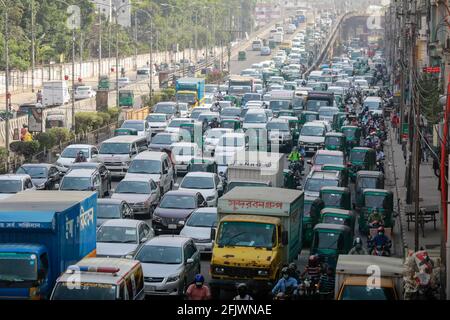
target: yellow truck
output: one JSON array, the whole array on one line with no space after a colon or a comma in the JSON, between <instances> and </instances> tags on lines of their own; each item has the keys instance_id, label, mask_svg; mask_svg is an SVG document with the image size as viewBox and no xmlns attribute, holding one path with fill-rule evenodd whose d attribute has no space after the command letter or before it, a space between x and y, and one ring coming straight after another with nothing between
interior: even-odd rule
<instances>
[{"instance_id":1,"label":"yellow truck","mask_svg":"<svg viewBox=\"0 0 450 320\"><path fill-rule=\"evenodd\" d=\"M281 267L297 259L302 247L302 237L303 203L304 195L302 191L268 187L235 187L218 200L218 226L212 253L210 272L212 277L210 285L213 297L218 298L222 289L235 291L237 283L246 283L255 296L266 295L278 281Z\"/></svg>"},{"instance_id":2,"label":"yellow truck","mask_svg":"<svg viewBox=\"0 0 450 320\"><path fill-rule=\"evenodd\" d=\"M399 258L367 255L339 255L336 268L335 291L335 300L401 300L403 296L403 276L404 268L403 259Z\"/></svg>"}]
</instances>

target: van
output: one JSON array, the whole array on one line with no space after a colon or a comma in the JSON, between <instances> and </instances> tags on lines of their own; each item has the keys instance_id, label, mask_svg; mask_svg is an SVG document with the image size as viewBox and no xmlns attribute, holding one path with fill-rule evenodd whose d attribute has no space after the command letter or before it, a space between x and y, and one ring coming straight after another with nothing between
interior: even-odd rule
<instances>
[{"instance_id":1,"label":"van","mask_svg":"<svg viewBox=\"0 0 450 320\"><path fill-rule=\"evenodd\" d=\"M175 170L167 153L163 152L145 151L136 156L131 163L125 178L134 178L141 177L150 178L160 186L161 195L171 190L174 184Z\"/></svg>"},{"instance_id":2,"label":"van","mask_svg":"<svg viewBox=\"0 0 450 320\"><path fill-rule=\"evenodd\" d=\"M260 51L263 45L263 42L262 41L258 39L259 40L254 40L252 44L252 50L255 51Z\"/></svg>"},{"instance_id":3,"label":"van","mask_svg":"<svg viewBox=\"0 0 450 320\"><path fill-rule=\"evenodd\" d=\"M68 86L66 81L62 80L56 80L52 81L44 82L43 87L42 98L44 107L55 106L60 106L70 102L71 98L69 92Z\"/></svg>"},{"instance_id":4,"label":"van","mask_svg":"<svg viewBox=\"0 0 450 320\"><path fill-rule=\"evenodd\" d=\"M150 73L151 71L149 67L142 67L137 69L136 80L138 82L148 80L150 79Z\"/></svg>"},{"instance_id":5,"label":"van","mask_svg":"<svg viewBox=\"0 0 450 320\"><path fill-rule=\"evenodd\" d=\"M134 136L118 136L107 140L102 143L99 150L99 161L105 164L105 165L113 177L124 177L133 158L140 153L147 150L147 141L146 137Z\"/></svg>"},{"instance_id":6,"label":"van","mask_svg":"<svg viewBox=\"0 0 450 320\"><path fill-rule=\"evenodd\" d=\"M68 267L65 273L60 276L57 280L51 296L50 300L143 300L145 296L144 291L144 275L141 263L137 260L133 260L112 258L85 258L76 264Z\"/></svg>"}]
</instances>

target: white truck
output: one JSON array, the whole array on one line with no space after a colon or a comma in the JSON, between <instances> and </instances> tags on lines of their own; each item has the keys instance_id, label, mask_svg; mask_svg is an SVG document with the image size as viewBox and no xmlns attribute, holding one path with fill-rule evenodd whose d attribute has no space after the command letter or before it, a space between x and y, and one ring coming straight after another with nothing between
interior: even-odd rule
<instances>
[{"instance_id":1,"label":"white truck","mask_svg":"<svg viewBox=\"0 0 450 320\"><path fill-rule=\"evenodd\" d=\"M64 80L56 80L54 81L44 82L42 95L43 99L43 103L44 107L55 106L60 106L70 102L71 97L69 93L67 82Z\"/></svg>"},{"instance_id":2,"label":"white truck","mask_svg":"<svg viewBox=\"0 0 450 320\"><path fill-rule=\"evenodd\" d=\"M277 44L281 44L283 41L284 37L284 33L282 32L276 31L278 32L273 33L272 35L273 41Z\"/></svg>"},{"instance_id":3,"label":"white truck","mask_svg":"<svg viewBox=\"0 0 450 320\"><path fill-rule=\"evenodd\" d=\"M228 165L227 175L228 179L227 187L227 191L229 191L235 187L240 186L254 186L283 188L284 180L283 172L285 159L285 155L280 153L271 153L251 151L240 154L238 154L234 162Z\"/></svg>"},{"instance_id":4,"label":"white truck","mask_svg":"<svg viewBox=\"0 0 450 320\"><path fill-rule=\"evenodd\" d=\"M403 273L405 269L403 259L399 258L367 255L339 255L336 268L335 291L335 300L401 300L403 297Z\"/></svg>"}]
</instances>

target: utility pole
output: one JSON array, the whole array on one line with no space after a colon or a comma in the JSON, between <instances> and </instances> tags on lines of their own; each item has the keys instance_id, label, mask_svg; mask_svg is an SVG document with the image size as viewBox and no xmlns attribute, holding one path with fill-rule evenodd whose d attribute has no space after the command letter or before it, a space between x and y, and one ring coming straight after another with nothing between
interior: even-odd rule
<instances>
[{"instance_id":1,"label":"utility pole","mask_svg":"<svg viewBox=\"0 0 450 320\"><path fill-rule=\"evenodd\" d=\"M119 100L120 102L119 95L119 33L118 14L118 10L116 10L115 13L115 17L116 37L116 62L115 60L116 68L116 81L115 79L116 85L116 107L119 108Z\"/></svg>"},{"instance_id":2,"label":"utility pole","mask_svg":"<svg viewBox=\"0 0 450 320\"><path fill-rule=\"evenodd\" d=\"M138 48L138 44L137 27L137 12L135 12L134 23L134 38L135 44L134 61L134 70L137 70L137 62Z\"/></svg>"},{"instance_id":3,"label":"utility pole","mask_svg":"<svg viewBox=\"0 0 450 320\"><path fill-rule=\"evenodd\" d=\"M35 91L35 41L35 19L34 4L34 0L31 0L31 54L32 64L31 83L31 87L33 94Z\"/></svg>"},{"instance_id":4,"label":"utility pole","mask_svg":"<svg viewBox=\"0 0 450 320\"><path fill-rule=\"evenodd\" d=\"M80 74L79 72L80 77L82 77L82 73L83 67L82 69L83 57L83 52L84 48L83 41L83 33L80 27L80 47L79 45L80 53L80 59L79 63L80 67Z\"/></svg>"},{"instance_id":5,"label":"utility pole","mask_svg":"<svg viewBox=\"0 0 450 320\"><path fill-rule=\"evenodd\" d=\"M10 110L10 104L9 102L11 98L9 91L9 45L8 14L8 7L4 2L3 4L5 8L4 10L5 36L5 82L6 104L5 111L6 109L5 132L5 147L7 154L6 169L9 173L9 164L10 150L9 146L10 130L9 116Z\"/></svg>"},{"instance_id":6,"label":"utility pole","mask_svg":"<svg viewBox=\"0 0 450 320\"><path fill-rule=\"evenodd\" d=\"M195 60L198 61L198 10L195 10L195 26L194 30L195 32L194 36L195 46Z\"/></svg>"},{"instance_id":7,"label":"utility pole","mask_svg":"<svg viewBox=\"0 0 450 320\"><path fill-rule=\"evenodd\" d=\"M151 20L150 25L150 89L150 101L152 101L153 97L153 23Z\"/></svg>"},{"instance_id":8,"label":"utility pole","mask_svg":"<svg viewBox=\"0 0 450 320\"><path fill-rule=\"evenodd\" d=\"M228 74L231 75L231 51L232 33L232 18L231 5L229 8L229 33L228 50Z\"/></svg>"},{"instance_id":9,"label":"utility pole","mask_svg":"<svg viewBox=\"0 0 450 320\"><path fill-rule=\"evenodd\" d=\"M72 103L72 123L71 127L73 132L75 132L75 43L76 39L75 34L75 28L73 28L72 31L72 90L71 95Z\"/></svg>"},{"instance_id":10,"label":"utility pole","mask_svg":"<svg viewBox=\"0 0 450 320\"><path fill-rule=\"evenodd\" d=\"M102 75L102 66L101 62L102 58L102 14L100 10L99 11L99 40L98 59L98 74L99 82Z\"/></svg>"}]
</instances>

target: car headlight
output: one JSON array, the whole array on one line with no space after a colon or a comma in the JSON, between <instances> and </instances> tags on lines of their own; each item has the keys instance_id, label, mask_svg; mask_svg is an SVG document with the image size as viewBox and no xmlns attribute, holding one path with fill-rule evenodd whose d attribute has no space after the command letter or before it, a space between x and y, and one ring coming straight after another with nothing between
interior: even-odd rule
<instances>
[{"instance_id":1,"label":"car headlight","mask_svg":"<svg viewBox=\"0 0 450 320\"><path fill-rule=\"evenodd\" d=\"M162 218L159 216L155 214L153 214L153 221L156 222L162 223Z\"/></svg>"},{"instance_id":2,"label":"car headlight","mask_svg":"<svg viewBox=\"0 0 450 320\"><path fill-rule=\"evenodd\" d=\"M215 196L210 196L206 198L207 201L211 201L215 199Z\"/></svg>"},{"instance_id":3,"label":"car headlight","mask_svg":"<svg viewBox=\"0 0 450 320\"><path fill-rule=\"evenodd\" d=\"M267 270L258 270L258 276L267 276L269 275L269 271Z\"/></svg>"},{"instance_id":4,"label":"car headlight","mask_svg":"<svg viewBox=\"0 0 450 320\"><path fill-rule=\"evenodd\" d=\"M167 278L167 282L175 282L179 280L180 278L180 276L178 275L174 275L176 276L171 276Z\"/></svg>"},{"instance_id":5,"label":"car headlight","mask_svg":"<svg viewBox=\"0 0 450 320\"><path fill-rule=\"evenodd\" d=\"M45 189L46 185L44 182L43 184L39 185L36 186L36 189L40 190Z\"/></svg>"},{"instance_id":6,"label":"car headlight","mask_svg":"<svg viewBox=\"0 0 450 320\"><path fill-rule=\"evenodd\" d=\"M215 273L222 274L225 272L224 268L220 267L215 267L214 270Z\"/></svg>"}]
</instances>

